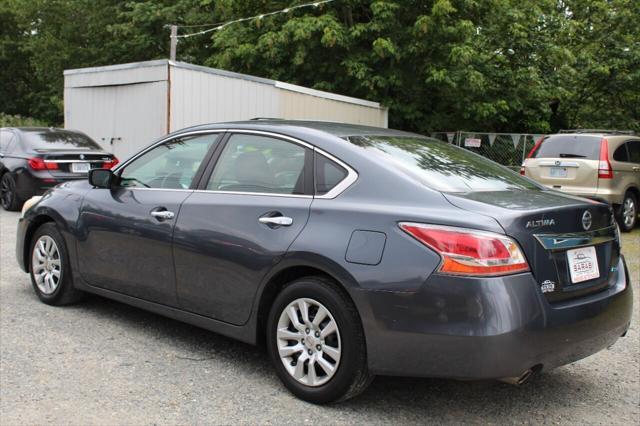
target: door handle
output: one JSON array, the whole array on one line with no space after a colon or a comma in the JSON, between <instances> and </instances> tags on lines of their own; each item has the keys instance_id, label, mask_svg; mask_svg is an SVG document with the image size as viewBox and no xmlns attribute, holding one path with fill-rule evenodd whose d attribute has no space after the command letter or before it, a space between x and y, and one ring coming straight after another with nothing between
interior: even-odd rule
<instances>
[{"instance_id":1,"label":"door handle","mask_svg":"<svg viewBox=\"0 0 640 426\"><path fill-rule=\"evenodd\" d=\"M151 215L160 221L173 219L176 216L173 212L165 210L160 210L162 211L155 210L157 211L151 211Z\"/></svg>"},{"instance_id":2,"label":"door handle","mask_svg":"<svg viewBox=\"0 0 640 426\"><path fill-rule=\"evenodd\" d=\"M260 223L265 224L271 226L288 226L292 225L293 221L293 219L289 217L283 216L277 216L273 217L261 217L258 219Z\"/></svg>"},{"instance_id":3,"label":"door handle","mask_svg":"<svg viewBox=\"0 0 640 426\"><path fill-rule=\"evenodd\" d=\"M640 167L636 166L635 166L631 168L633 169L631 170L636 171L640 171Z\"/></svg>"}]
</instances>

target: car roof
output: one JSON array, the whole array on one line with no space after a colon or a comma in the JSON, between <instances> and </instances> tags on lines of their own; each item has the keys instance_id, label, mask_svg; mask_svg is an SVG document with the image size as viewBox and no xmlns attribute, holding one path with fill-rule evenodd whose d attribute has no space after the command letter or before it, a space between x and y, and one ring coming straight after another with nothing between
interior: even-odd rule
<instances>
[{"instance_id":1,"label":"car roof","mask_svg":"<svg viewBox=\"0 0 640 426\"><path fill-rule=\"evenodd\" d=\"M341 138L349 136L403 136L420 137L424 138L425 136L393 129L329 121L291 120L269 119L255 119L253 120L229 122L200 125L181 130L203 130L230 127L245 129L259 129L276 131L277 129L290 131L297 130L310 129L330 134Z\"/></svg>"}]
</instances>

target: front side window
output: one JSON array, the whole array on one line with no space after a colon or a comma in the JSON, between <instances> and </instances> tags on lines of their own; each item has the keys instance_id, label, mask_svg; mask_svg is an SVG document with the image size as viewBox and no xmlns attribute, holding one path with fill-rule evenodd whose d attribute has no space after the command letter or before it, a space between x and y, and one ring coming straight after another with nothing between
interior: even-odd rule
<instances>
[{"instance_id":1,"label":"front side window","mask_svg":"<svg viewBox=\"0 0 640 426\"><path fill-rule=\"evenodd\" d=\"M280 139L264 136L245 134L234 134L229 139L218 161L207 186L208 190L220 191L283 194L305 194L305 160L308 150L300 145Z\"/></svg>"},{"instance_id":2,"label":"front side window","mask_svg":"<svg viewBox=\"0 0 640 426\"><path fill-rule=\"evenodd\" d=\"M217 141L219 134L207 134L203 135L174 139L164 143L147 152L134 160L126 166L120 175L120 186L127 187L159 188L170 189L188 189L208 151Z\"/></svg>"},{"instance_id":3,"label":"front side window","mask_svg":"<svg viewBox=\"0 0 640 426\"><path fill-rule=\"evenodd\" d=\"M352 143L366 150L368 155L375 156L381 161L392 165L426 186L445 192L498 191L530 189L540 189L537 185L516 173L490 160L466 150L435 139L412 137L378 136L356 136L347 138Z\"/></svg>"}]
</instances>

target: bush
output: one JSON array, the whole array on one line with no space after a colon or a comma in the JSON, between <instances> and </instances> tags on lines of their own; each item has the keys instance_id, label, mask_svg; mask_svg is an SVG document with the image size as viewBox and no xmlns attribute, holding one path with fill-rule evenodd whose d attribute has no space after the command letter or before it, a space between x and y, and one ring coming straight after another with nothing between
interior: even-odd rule
<instances>
[{"instance_id":1,"label":"bush","mask_svg":"<svg viewBox=\"0 0 640 426\"><path fill-rule=\"evenodd\" d=\"M0 112L0 127L40 127L47 126L46 122L41 120L29 117L25 117L18 115L10 115Z\"/></svg>"}]
</instances>

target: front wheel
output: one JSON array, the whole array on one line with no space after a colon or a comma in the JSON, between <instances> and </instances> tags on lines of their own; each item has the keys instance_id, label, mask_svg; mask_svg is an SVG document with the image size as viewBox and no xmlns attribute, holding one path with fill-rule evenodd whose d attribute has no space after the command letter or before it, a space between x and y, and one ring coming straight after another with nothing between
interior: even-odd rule
<instances>
[{"instance_id":1,"label":"front wheel","mask_svg":"<svg viewBox=\"0 0 640 426\"><path fill-rule=\"evenodd\" d=\"M357 395L367 387L372 378L367 369L365 342L360 319L352 302L339 286L333 281L324 277L306 277L291 282L278 294L269 315L267 327L267 349L273 364L279 377L290 391L303 400L319 404L345 400Z\"/></svg>"},{"instance_id":2,"label":"front wheel","mask_svg":"<svg viewBox=\"0 0 640 426\"><path fill-rule=\"evenodd\" d=\"M30 253L30 274L33 288L40 300L48 305L62 305L72 303L81 298L82 293L73 287L68 255L63 238L54 223L45 223L38 228L33 236Z\"/></svg>"},{"instance_id":3,"label":"front wheel","mask_svg":"<svg viewBox=\"0 0 640 426\"><path fill-rule=\"evenodd\" d=\"M621 231L626 232L630 232L635 226L637 222L638 210L638 201L634 194L628 191L625 195L623 202L619 208L618 213L618 221Z\"/></svg>"}]
</instances>

